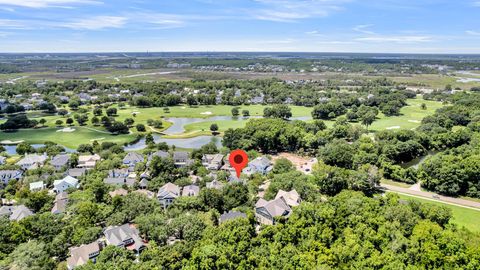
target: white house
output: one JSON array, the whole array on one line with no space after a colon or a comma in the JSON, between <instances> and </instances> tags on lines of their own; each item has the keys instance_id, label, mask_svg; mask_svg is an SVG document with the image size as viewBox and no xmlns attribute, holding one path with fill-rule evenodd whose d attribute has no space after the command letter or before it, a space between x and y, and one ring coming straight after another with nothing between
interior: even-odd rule
<instances>
[{"instance_id":1,"label":"white house","mask_svg":"<svg viewBox=\"0 0 480 270\"><path fill-rule=\"evenodd\" d=\"M55 180L53 184L54 186L53 191L56 193L60 193L65 191L69 188L77 188L79 187L79 183L78 179L75 178L70 176L67 176L60 180Z\"/></svg>"}]
</instances>

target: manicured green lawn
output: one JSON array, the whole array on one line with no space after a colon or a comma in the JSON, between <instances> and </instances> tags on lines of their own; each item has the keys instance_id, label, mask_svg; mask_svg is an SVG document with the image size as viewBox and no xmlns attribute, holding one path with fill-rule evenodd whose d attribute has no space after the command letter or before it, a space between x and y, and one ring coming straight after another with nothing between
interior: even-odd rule
<instances>
[{"instance_id":1,"label":"manicured green lawn","mask_svg":"<svg viewBox=\"0 0 480 270\"><path fill-rule=\"evenodd\" d=\"M23 140L29 143L43 143L46 141L52 141L69 148L76 149L80 144L91 143L94 139L100 142L104 141L108 141L122 144L134 140L135 135L131 134L125 135L113 135L88 129L83 127L71 127L75 129L75 131L70 133L62 132L57 132L58 128L47 128L23 130L11 133L0 132L0 140Z\"/></svg>"},{"instance_id":2,"label":"manicured green lawn","mask_svg":"<svg viewBox=\"0 0 480 270\"><path fill-rule=\"evenodd\" d=\"M398 194L401 199L408 200L414 200L419 201L423 203L428 203L436 205L444 206L450 208L452 211L452 216L451 222L459 226L460 227L464 227L474 232L480 232L480 210L475 210L458 206L447 204L440 202L423 199L416 197L409 196L401 194Z\"/></svg>"}]
</instances>

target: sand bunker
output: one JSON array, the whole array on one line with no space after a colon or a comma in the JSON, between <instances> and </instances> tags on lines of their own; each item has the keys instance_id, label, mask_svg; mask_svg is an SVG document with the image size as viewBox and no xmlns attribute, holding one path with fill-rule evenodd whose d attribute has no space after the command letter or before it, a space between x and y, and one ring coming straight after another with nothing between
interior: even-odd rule
<instances>
[{"instance_id":1,"label":"sand bunker","mask_svg":"<svg viewBox=\"0 0 480 270\"><path fill-rule=\"evenodd\" d=\"M417 120L408 120L408 122L415 123L421 123L421 121Z\"/></svg>"},{"instance_id":2,"label":"sand bunker","mask_svg":"<svg viewBox=\"0 0 480 270\"><path fill-rule=\"evenodd\" d=\"M202 115L210 115L213 113L209 111L200 113Z\"/></svg>"},{"instance_id":3,"label":"sand bunker","mask_svg":"<svg viewBox=\"0 0 480 270\"><path fill-rule=\"evenodd\" d=\"M97 138L89 140L92 141L90 142L103 140L106 138L102 137L101 138Z\"/></svg>"},{"instance_id":4,"label":"sand bunker","mask_svg":"<svg viewBox=\"0 0 480 270\"><path fill-rule=\"evenodd\" d=\"M55 131L58 132L63 132L70 133L75 131L75 129L73 128L68 127Z\"/></svg>"},{"instance_id":5,"label":"sand bunker","mask_svg":"<svg viewBox=\"0 0 480 270\"><path fill-rule=\"evenodd\" d=\"M14 141L8 140L2 140L0 143L0 144L5 145L14 145L19 144L25 141L23 140Z\"/></svg>"},{"instance_id":6,"label":"sand bunker","mask_svg":"<svg viewBox=\"0 0 480 270\"><path fill-rule=\"evenodd\" d=\"M385 129L389 130L396 129L400 129L400 126L390 126L392 127L388 127Z\"/></svg>"}]
</instances>

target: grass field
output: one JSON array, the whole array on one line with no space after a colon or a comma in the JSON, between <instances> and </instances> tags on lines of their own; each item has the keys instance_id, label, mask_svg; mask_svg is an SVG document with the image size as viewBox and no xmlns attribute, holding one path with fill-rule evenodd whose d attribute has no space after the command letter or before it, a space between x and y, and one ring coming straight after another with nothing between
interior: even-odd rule
<instances>
[{"instance_id":1,"label":"grass field","mask_svg":"<svg viewBox=\"0 0 480 270\"><path fill-rule=\"evenodd\" d=\"M23 140L32 143L43 143L46 141L52 141L69 148L77 148L79 144L86 143L91 143L94 139L100 142L107 141L118 143L125 143L134 140L135 135L131 134L125 135L113 135L93 130L88 129L84 127L73 127L76 131L69 133L57 132L58 128L45 128L25 130L21 130L11 133L0 132L0 140Z\"/></svg>"},{"instance_id":2,"label":"grass field","mask_svg":"<svg viewBox=\"0 0 480 270\"><path fill-rule=\"evenodd\" d=\"M475 210L463 207L447 204L440 202L423 199L416 197L409 196L401 194L398 194L401 199L408 200L412 200L419 201L423 203L427 203L446 207L452 209L452 216L451 223L458 225L460 227L464 227L473 232L480 232L480 210Z\"/></svg>"},{"instance_id":3,"label":"grass field","mask_svg":"<svg viewBox=\"0 0 480 270\"><path fill-rule=\"evenodd\" d=\"M28 116L33 119L40 120L41 118L45 119L47 128L27 130L23 130L13 133L0 133L0 140L11 140L13 141L21 139L31 143L42 143L47 140L53 141L68 147L75 148L80 144L89 143L92 139L104 137L106 140L123 143L132 140L135 135L113 136L115 135L105 134L106 130L102 127L98 126L93 126L89 121L85 127L79 128L74 132L70 133L56 132L57 129L55 123L57 120L61 120L65 123L67 117L63 117L56 115L48 115L38 112L29 112ZM231 116L231 112L232 106L222 105L215 105L213 106L198 106L194 107L184 106L179 106L169 107L170 112L166 113L162 108L147 108L127 107L122 109L118 109L116 119L123 122L127 118L131 118L135 120L135 124L141 123L146 124L147 119L162 120L163 127L158 129L153 130L147 127L147 131L162 132L173 124L165 119L171 117L196 118L206 118L214 116ZM426 116L433 114L436 109L442 107L441 102L430 101L426 101L420 98L407 100L409 105L401 109L402 115L393 117L386 117L382 113L369 129L371 132L388 129L410 129L418 127L422 119ZM189 124L184 126L185 132L181 134L166 136L169 138L188 138L203 135L210 135L210 125L215 122L219 127L219 131L222 132L230 128L237 128L244 127L248 120L241 117L237 120L228 120L206 121ZM291 106L293 117L300 117L311 116L312 107ZM268 106L260 105L251 105L249 106L239 106L239 110L249 110L251 116L262 116L264 108ZM90 119L93 116L91 112L93 107L88 107L89 112L88 115ZM332 126L335 121L325 121L328 127ZM427 109L423 110L419 107L423 103L427 104ZM133 127L132 134L137 131ZM86 128L96 129L90 130Z\"/></svg>"}]
</instances>

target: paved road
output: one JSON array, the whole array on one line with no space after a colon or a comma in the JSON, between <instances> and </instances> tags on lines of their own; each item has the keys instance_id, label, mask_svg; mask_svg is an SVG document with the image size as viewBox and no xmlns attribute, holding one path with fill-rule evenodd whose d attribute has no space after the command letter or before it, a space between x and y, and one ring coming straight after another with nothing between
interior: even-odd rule
<instances>
[{"instance_id":1,"label":"paved road","mask_svg":"<svg viewBox=\"0 0 480 270\"><path fill-rule=\"evenodd\" d=\"M435 194L436 193L422 191L414 190L408 188L404 188L396 186L389 185L381 183L380 186L388 192L392 192L404 194L427 199L430 200L459 206L476 210L480 211L480 202L477 202L463 199L444 196Z\"/></svg>"}]
</instances>

